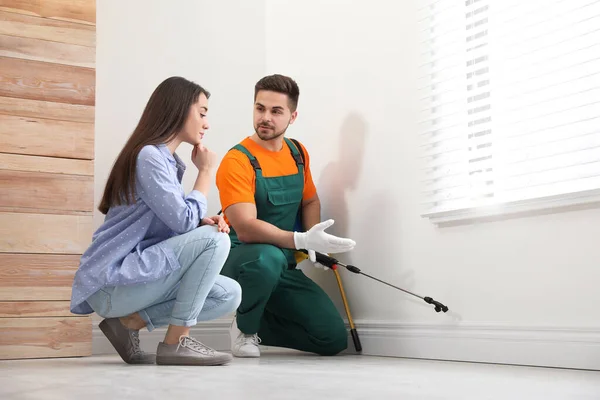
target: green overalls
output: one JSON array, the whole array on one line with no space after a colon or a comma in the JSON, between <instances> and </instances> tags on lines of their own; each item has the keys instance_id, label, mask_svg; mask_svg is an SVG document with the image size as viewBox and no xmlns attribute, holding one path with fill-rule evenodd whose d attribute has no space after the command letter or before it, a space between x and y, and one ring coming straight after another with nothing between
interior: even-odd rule
<instances>
[{"instance_id":1,"label":"green overalls","mask_svg":"<svg viewBox=\"0 0 600 400\"><path fill-rule=\"evenodd\" d=\"M237 323L240 330L247 334L258 333L264 345L289 348L326 355L334 355L347 348L347 333L343 320L331 300L321 288L296 267L293 249L284 249L268 244L245 244L240 242L234 229L231 228L230 236L232 244L230 254L222 270L222 274L236 280L242 287L242 300L237 312ZM298 167L298 173L292 175L264 178L257 159L246 148L239 144L232 148L247 155L255 171L256 176L255 199L258 219L272 224L283 230L294 231L302 200L304 185L304 162L296 146L287 137L285 141Z\"/></svg>"}]
</instances>

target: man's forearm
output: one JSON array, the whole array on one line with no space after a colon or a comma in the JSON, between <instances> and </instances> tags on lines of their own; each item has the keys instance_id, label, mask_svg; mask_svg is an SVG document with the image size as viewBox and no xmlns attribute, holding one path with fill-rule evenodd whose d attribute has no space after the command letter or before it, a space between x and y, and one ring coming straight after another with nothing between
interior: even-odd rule
<instances>
[{"instance_id":1,"label":"man's forearm","mask_svg":"<svg viewBox=\"0 0 600 400\"><path fill-rule=\"evenodd\" d=\"M246 204L235 204L228 212L228 218L233 218L239 222L233 224L239 239L239 240L245 243L262 243L271 244L281 248L295 249L294 232L282 230L270 223L257 219L254 205ZM305 231L307 231L315 225L320 223L320 199L316 196L308 201L302 203L302 224ZM251 218L239 218L246 213L254 214Z\"/></svg>"},{"instance_id":2,"label":"man's forearm","mask_svg":"<svg viewBox=\"0 0 600 400\"><path fill-rule=\"evenodd\" d=\"M271 224L258 219L255 219L245 222L242 231L237 231L238 237L243 243L265 243L274 245L281 248L295 249L294 237L293 232L282 230Z\"/></svg>"},{"instance_id":3,"label":"man's forearm","mask_svg":"<svg viewBox=\"0 0 600 400\"><path fill-rule=\"evenodd\" d=\"M303 204L302 209L302 221L304 229L307 231L317 224L321 222L320 209L320 201L318 197L309 202Z\"/></svg>"}]
</instances>

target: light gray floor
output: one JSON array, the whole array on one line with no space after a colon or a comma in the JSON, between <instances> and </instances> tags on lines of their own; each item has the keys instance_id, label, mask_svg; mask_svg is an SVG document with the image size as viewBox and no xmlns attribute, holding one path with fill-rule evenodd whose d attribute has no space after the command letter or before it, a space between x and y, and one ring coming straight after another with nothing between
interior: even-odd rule
<instances>
[{"instance_id":1,"label":"light gray floor","mask_svg":"<svg viewBox=\"0 0 600 400\"><path fill-rule=\"evenodd\" d=\"M301 354L280 353L272 352L259 359L237 359L230 366L213 367L128 366L116 356L96 356L91 358L14 361L0 361L0 399L79 399L83 400L164 399L224 400L229 399L298 399L305 400L328 399L393 399L397 400L418 399L504 399L558 399L563 400L600 399L600 373L581 371L415 360L348 355L330 358Z\"/></svg>"}]
</instances>

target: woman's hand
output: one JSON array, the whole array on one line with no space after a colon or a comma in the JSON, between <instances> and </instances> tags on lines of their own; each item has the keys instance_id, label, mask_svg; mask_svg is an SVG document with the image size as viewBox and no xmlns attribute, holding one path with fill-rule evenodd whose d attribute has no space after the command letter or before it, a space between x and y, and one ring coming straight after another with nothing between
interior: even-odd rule
<instances>
[{"instance_id":1,"label":"woman's hand","mask_svg":"<svg viewBox=\"0 0 600 400\"><path fill-rule=\"evenodd\" d=\"M216 164L216 154L208 149L204 145L200 143L193 148L191 157L192 161L199 171L204 170L210 170L214 168Z\"/></svg>"},{"instance_id":2,"label":"woman's hand","mask_svg":"<svg viewBox=\"0 0 600 400\"><path fill-rule=\"evenodd\" d=\"M216 216L204 218L202 219L200 225L217 225L219 230L219 232L228 233L230 232L230 228L221 215Z\"/></svg>"}]
</instances>

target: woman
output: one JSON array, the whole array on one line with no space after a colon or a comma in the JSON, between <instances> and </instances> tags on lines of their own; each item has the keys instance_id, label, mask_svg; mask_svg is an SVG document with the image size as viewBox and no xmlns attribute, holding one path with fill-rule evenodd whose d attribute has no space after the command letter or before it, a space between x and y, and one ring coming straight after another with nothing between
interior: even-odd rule
<instances>
[{"instance_id":1,"label":"woman","mask_svg":"<svg viewBox=\"0 0 600 400\"><path fill-rule=\"evenodd\" d=\"M229 229L221 216L206 217L208 192L211 172L215 165L215 155L201 144L208 126L207 117L209 93L200 86L181 77L170 77L160 84L150 98L136 128L116 160L108 179L99 209L106 216L104 222L94 234L92 244L83 255L72 287L71 312L78 314L90 314L94 312L105 318L100 324L100 328L125 362L132 364L150 363L180 365L219 365L231 362L231 355L218 352L189 336L190 327L203 320L211 320L234 311L241 302L241 289L238 283L219 274L230 250ZM192 192L186 196L181 185L185 165L174 152L182 142L193 144L192 161L199 170ZM168 324L164 341L158 344L156 356L142 352L139 345L139 330L145 326L149 331Z\"/></svg>"}]
</instances>

